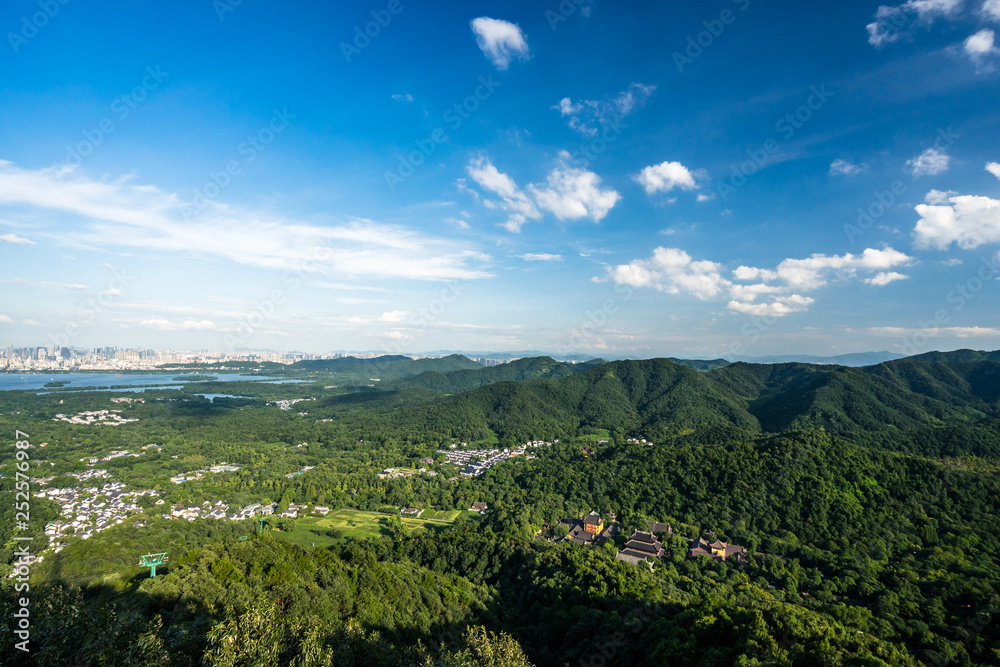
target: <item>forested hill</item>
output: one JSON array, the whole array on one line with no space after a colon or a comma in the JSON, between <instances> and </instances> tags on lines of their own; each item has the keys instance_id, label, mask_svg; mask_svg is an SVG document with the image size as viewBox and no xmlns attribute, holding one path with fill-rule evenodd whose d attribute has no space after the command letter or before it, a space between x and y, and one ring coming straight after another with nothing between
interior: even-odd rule
<instances>
[{"instance_id":1,"label":"forested hill","mask_svg":"<svg viewBox=\"0 0 1000 667\"><path fill-rule=\"evenodd\" d=\"M795 364L764 365L739 363L701 373L666 359L610 362L563 378L494 383L417 410L410 417L424 423L460 422L472 428L490 428L513 439L544 437L583 425L654 439L709 427L734 426L749 432L770 432L819 427L841 433L886 432L890 438L903 431L946 425L952 429L1000 416L1000 362L985 358L979 361L951 361L945 355L939 360L902 359L865 368ZM954 358L968 358L961 351Z\"/></svg>"},{"instance_id":2,"label":"forested hill","mask_svg":"<svg viewBox=\"0 0 1000 667\"><path fill-rule=\"evenodd\" d=\"M368 378L393 379L434 371L444 373L460 370L481 369L482 365L462 355L456 354L441 358L427 358L414 360L409 357L398 355L386 355L370 359L350 357L322 360L309 360L297 362L291 366L291 371L313 371Z\"/></svg>"},{"instance_id":3,"label":"forested hill","mask_svg":"<svg viewBox=\"0 0 1000 667\"><path fill-rule=\"evenodd\" d=\"M500 365L475 369L467 369L449 372L428 371L419 375L412 375L389 383L386 388L398 389L419 387L449 394L458 394L499 382L520 382L536 379L558 379L586 371L609 363L603 359L595 359L579 363L562 362L546 356L519 359ZM725 366L730 363L722 359L706 360L689 360L670 357L669 361L697 370L705 371Z\"/></svg>"},{"instance_id":4,"label":"forested hill","mask_svg":"<svg viewBox=\"0 0 1000 667\"><path fill-rule=\"evenodd\" d=\"M505 381L516 382L540 378L556 379L582 372L607 363L605 360L597 359L577 364L557 361L548 356L514 360L508 363L490 367L484 367L446 372L431 370L391 382L388 386L392 388L425 388L449 394L463 393L487 385Z\"/></svg>"}]
</instances>

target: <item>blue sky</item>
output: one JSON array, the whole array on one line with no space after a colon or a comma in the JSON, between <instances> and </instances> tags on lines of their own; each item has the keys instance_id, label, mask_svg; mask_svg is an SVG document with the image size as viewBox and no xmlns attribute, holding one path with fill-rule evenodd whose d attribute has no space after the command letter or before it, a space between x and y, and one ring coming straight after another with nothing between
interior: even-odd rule
<instances>
[{"instance_id":1,"label":"blue sky","mask_svg":"<svg viewBox=\"0 0 1000 667\"><path fill-rule=\"evenodd\" d=\"M181 349L383 350L397 351L538 349L596 355L745 356L1000 347L1000 112L999 0L914 0L886 7L875 2L805 3L720 0L710 3L511 2L277 2L221 0L142 3L127 10L78 1L10 1L0 9L0 286L0 342L13 345L138 346Z\"/></svg>"}]
</instances>

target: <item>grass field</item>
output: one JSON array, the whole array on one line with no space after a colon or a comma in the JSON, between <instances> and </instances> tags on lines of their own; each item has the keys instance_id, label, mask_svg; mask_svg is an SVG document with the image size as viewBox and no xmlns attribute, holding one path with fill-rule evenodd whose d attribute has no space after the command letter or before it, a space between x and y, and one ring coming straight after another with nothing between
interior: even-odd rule
<instances>
[{"instance_id":1,"label":"grass field","mask_svg":"<svg viewBox=\"0 0 1000 667\"><path fill-rule=\"evenodd\" d=\"M324 517L306 516L295 520L295 530L290 533L275 531L272 536L287 540L307 549L314 547L327 547L341 540L352 537L365 538L373 538L389 534L388 523L388 515L342 509L331 513ZM420 519L402 518L402 524L408 531L421 530L439 531L448 527L463 510L438 511L426 511Z\"/></svg>"}]
</instances>

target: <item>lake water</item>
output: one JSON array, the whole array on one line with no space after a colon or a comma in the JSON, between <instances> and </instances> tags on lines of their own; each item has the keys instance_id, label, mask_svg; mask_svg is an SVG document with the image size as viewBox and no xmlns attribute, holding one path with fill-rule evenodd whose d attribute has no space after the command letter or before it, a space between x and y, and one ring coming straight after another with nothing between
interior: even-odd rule
<instances>
[{"instance_id":1,"label":"lake water","mask_svg":"<svg viewBox=\"0 0 1000 667\"><path fill-rule=\"evenodd\" d=\"M174 378L186 376L175 373L161 374L125 374L101 373L0 373L0 391L11 390L32 390L43 389L47 391L62 389L85 387L104 387L117 385L134 387L138 385L157 385L157 388L179 388ZM211 373L210 377L215 377L219 381L271 381L279 379L272 376L254 376L238 374ZM68 382L58 388L43 386L50 382ZM121 391L142 391L142 389L124 389Z\"/></svg>"},{"instance_id":2,"label":"lake water","mask_svg":"<svg viewBox=\"0 0 1000 667\"><path fill-rule=\"evenodd\" d=\"M213 402L217 398L251 398L253 397L242 396L238 396L227 394L207 393L202 394L195 394L208 399Z\"/></svg>"}]
</instances>

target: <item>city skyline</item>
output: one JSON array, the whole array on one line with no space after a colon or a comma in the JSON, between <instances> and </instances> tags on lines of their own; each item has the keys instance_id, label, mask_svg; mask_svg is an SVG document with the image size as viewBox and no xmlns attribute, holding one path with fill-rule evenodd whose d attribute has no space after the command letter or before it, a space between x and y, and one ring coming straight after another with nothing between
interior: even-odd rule
<instances>
[{"instance_id":1,"label":"city skyline","mask_svg":"<svg viewBox=\"0 0 1000 667\"><path fill-rule=\"evenodd\" d=\"M82 5L15 1L0 9L3 31L0 142L0 337L14 346L101 347L111 340L128 347L187 350L367 350L414 354L440 350L542 350L564 355L711 358L1000 348L996 291L1000 274L1000 103L997 0L912 0L891 6L856 1L828 7L735 0L694 7L624 7L598 1L427 6L407 1L303 5L291 13L265 3L207 2L121 13Z\"/></svg>"}]
</instances>

